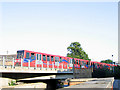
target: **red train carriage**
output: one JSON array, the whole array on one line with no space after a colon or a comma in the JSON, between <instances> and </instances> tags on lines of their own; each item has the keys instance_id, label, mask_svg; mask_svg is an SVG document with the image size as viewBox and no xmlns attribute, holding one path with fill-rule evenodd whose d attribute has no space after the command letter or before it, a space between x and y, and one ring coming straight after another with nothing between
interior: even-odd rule
<instances>
[{"instance_id":1,"label":"red train carriage","mask_svg":"<svg viewBox=\"0 0 120 90\"><path fill-rule=\"evenodd\" d=\"M17 52L17 57L15 61L15 65L19 65L20 67L22 61L22 65L28 67L28 62L30 62L30 67L40 67L49 68L47 67L52 68L67 69L72 69L73 67L73 58L56 55L53 55L44 53L31 51L25 50L20 50L18 51ZM89 66L94 69L106 67L111 70L112 70L113 66L117 66L115 65L103 63L92 61L80 59L74 58L74 65L75 69L85 68L89 68L87 67Z\"/></svg>"},{"instance_id":2,"label":"red train carriage","mask_svg":"<svg viewBox=\"0 0 120 90\"><path fill-rule=\"evenodd\" d=\"M78 59L76 58L73 60L75 60L74 65L76 70L77 69L84 68L88 68L88 67L90 64L89 60Z\"/></svg>"},{"instance_id":3,"label":"red train carriage","mask_svg":"<svg viewBox=\"0 0 120 90\"><path fill-rule=\"evenodd\" d=\"M68 57L65 57L57 55L53 55L44 53L31 51L25 50L20 50L18 51L17 52L17 59L15 61L15 65L21 65L21 60L23 60L23 66L27 66L28 68L28 63L30 60L30 67L35 67L36 64L38 68L39 67L42 67L42 64L44 68L48 68L47 67L51 68L55 67L53 68L69 69L67 68L72 69L72 65L73 67L72 62L72 58Z\"/></svg>"}]
</instances>

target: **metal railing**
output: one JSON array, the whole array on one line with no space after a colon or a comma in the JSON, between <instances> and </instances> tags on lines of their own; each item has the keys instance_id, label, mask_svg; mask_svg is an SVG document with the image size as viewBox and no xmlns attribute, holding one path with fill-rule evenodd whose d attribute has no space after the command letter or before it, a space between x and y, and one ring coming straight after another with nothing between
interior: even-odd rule
<instances>
[{"instance_id":1,"label":"metal railing","mask_svg":"<svg viewBox=\"0 0 120 90\"><path fill-rule=\"evenodd\" d=\"M67 67L68 68L65 68L63 63L62 62L60 66L60 64L56 65L54 64L56 63L52 62L51 67L49 62L46 63L46 67L42 64L44 63L39 64L40 66L40 68L37 64L37 60L35 61L35 65L33 66L32 67L29 59L26 67L25 65L24 67L23 63L23 59L21 59L20 64L21 65L15 65L15 62L16 58L12 58L14 57L10 58L2 57L2 59L0 59L0 66L1 66L5 68L9 68L7 67L14 69L18 67L22 69L27 68L28 69L41 70L53 70L66 71L72 71L72 69L69 69L68 66L69 66L71 65L67 65Z\"/></svg>"}]
</instances>

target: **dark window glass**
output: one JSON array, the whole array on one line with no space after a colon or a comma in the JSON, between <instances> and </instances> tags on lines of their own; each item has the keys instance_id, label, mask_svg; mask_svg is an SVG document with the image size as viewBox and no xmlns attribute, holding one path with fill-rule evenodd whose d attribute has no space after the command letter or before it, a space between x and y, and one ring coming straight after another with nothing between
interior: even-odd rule
<instances>
[{"instance_id":1,"label":"dark window glass","mask_svg":"<svg viewBox=\"0 0 120 90\"><path fill-rule=\"evenodd\" d=\"M54 57L52 55L51 57L51 61L54 61Z\"/></svg>"},{"instance_id":2,"label":"dark window glass","mask_svg":"<svg viewBox=\"0 0 120 90\"><path fill-rule=\"evenodd\" d=\"M27 52L26 55L26 59L29 59L29 52Z\"/></svg>"},{"instance_id":3,"label":"dark window glass","mask_svg":"<svg viewBox=\"0 0 120 90\"><path fill-rule=\"evenodd\" d=\"M68 64L69 62L69 58L67 58Z\"/></svg>"},{"instance_id":4,"label":"dark window glass","mask_svg":"<svg viewBox=\"0 0 120 90\"><path fill-rule=\"evenodd\" d=\"M76 63L74 58L74 65Z\"/></svg>"},{"instance_id":5,"label":"dark window glass","mask_svg":"<svg viewBox=\"0 0 120 90\"><path fill-rule=\"evenodd\" d=\"M59 57L55 57L55 62L59 62Z\"/></svg>"},{"instance_id":6,"label":"dark window glass","mask_svg":"<svg viewBox=\"0 0 120 90\"><path fill-rule=\"evenodd\" d=\"M87 66L89 64L87 61Z\"/></svg>"},{"instance_id":7,"label":"dark window glass","mask_svg":"<svg viewBox=\"0 0 120 90\"><path fill-rule=\"evenodd\" d=\"M83 67L85 64L83 60L82 63Z\"/></svg>"},{"instance_id":8,"label":"dark window glass","mask_svg":"<svg viewBox=\"0 0 120 90\"><path fill-rule=\"evenodd\" d=\"M38 61L38 54L36 54L37 59Z\"/></svg>"},{"instance_id":9,"label":"dark window glass","mask_svg":"<svg viewBox=\"0 0 120 90\"><path fill-rule=\"evenodd\" d=\"M77 65L78 64L78 60L76 60Z\"/></svg>"},{"instance_id":10,"label":"dark window glass","mask_svg":"<svg viewBox=\"0 0 120 90\"><path fill-rule=\"evenodd\" d=\"M24 51L17 51L17 59L23 58L24 56Z\"/></svg>"},{"instance_id":11,"label":"dark window glass","mask_svg":"<svg viewBox=\"0 0 120 90\"><path fill-rule=\"evenodd\" d=\"M50 61L50 56L47 56L47 61Z\"/></svg>"},{"instance_id":12,"label":"dark window glass","mask_svg":"<svg viewBox=\"0 0 120 90\"><path fill-rule=\"evenodd\" d=\"M60 56L60 62L62 62L62 58Z\"/></svg>"},{"instance_id":13,"label":"dark window glass","mask_svg":"<svg viewBox=\"0 0 120 90\"><path fill-rule=\"evenodd\" d=\"M43 60L46 61L46 55L43 55Z\"/></svg>"},{"instance_id":14,"label":"dark window glass","mask_svg":"<svg viewBox=\"0 0 120 90\"><path fill-rule=\"evenodd\" d=\"M79 65L81 65L80 59L79 61Z\"/></svg>"},{"instance_id":15,"label":"dark window glass","mask_svg":"<svg viewBox=\"0 0 120 90\"><path fill-rule=\"evenodd\" d=\"M35 54L33 53L31 53L31 59L35 59Z\"/></svg>"},{"instance_id":16,"label":"dark window glass","mask_svg":"<svg viewBox=\"0 0 120 90\"><path fill-rule=\"evenodd\" d=\"M39 60L41 60L41 54L39 54Z\"/></svg>"}]
</instances>

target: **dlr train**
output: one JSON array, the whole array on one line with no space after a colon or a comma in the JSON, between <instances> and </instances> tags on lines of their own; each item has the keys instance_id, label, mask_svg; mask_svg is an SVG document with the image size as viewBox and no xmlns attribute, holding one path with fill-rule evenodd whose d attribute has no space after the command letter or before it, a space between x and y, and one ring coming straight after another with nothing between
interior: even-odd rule
<instances>
[{"instance_id":1,"label":"dlr train","mask_svg":"<svg viewBox=\"0 0 120 90\"><path fill-rule=\"evenodd\" d=\"M14 63L16 65L21 65L21 61L22 62L22 66L28 67L29 63L30 65L30 67L40 67L47 68L47 67L51 68L55 67L53 68L66 69L71 69L73 68L73 64L74 64L74 68L77 69L92 68L94 69L106 67L111 70L112 70L114 66L115 66L117 65L103 63L99 62L86 60L74 58L74 59L70 57L66 57L57 55L53 55L44 53L31 51L25 50L18 50L17 52L17 56Z\"/></svg>"}]
</instances>

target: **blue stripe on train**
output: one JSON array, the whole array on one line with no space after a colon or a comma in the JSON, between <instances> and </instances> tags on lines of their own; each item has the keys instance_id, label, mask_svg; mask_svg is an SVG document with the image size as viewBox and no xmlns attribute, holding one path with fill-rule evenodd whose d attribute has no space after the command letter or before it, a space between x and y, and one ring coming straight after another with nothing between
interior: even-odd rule
<instances>
[{"instance_id":1,"label":"blue stripe on train","mask_svg":"<svg viewBox=\"0 0 120 90\"><path fill-rule=\"evenodd\" d=\"M33 61L36 60L36 56L35 59L31 59L31 56L30 59L27 59L25 58L23 62L24 63L28 63L29 60L30 60L31 63ZM62 62L58 62L60 63L64 62L68 63L68 61L64 59L63 58Z\"/></svg>"},{"instance_id":2,"label":"blue stripe on train","mask_svg":"<svg viewBox=\"0 0 120 90\"><path fill-rule=\"evenodd\" d=\"M23 61L23 63L26 63L30 60L31 63L33 61L36 60L36 56L35 59L31 59L31 56L30 59L26 59L26 57Z\"/></svg>"}]
</instances>

